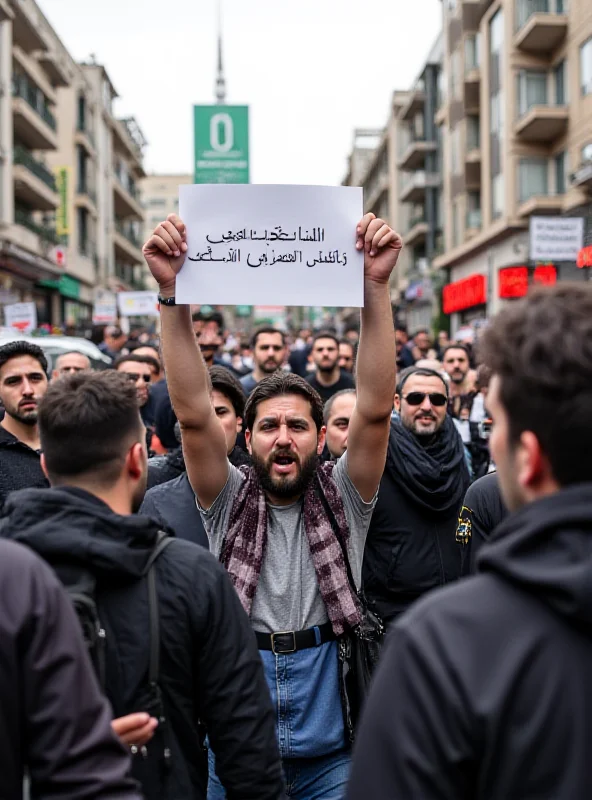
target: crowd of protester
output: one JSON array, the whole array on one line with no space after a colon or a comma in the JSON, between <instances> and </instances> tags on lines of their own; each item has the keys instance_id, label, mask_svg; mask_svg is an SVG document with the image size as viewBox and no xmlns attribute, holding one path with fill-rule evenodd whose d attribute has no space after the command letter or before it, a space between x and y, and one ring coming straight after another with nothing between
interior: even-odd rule
<instances>
[{"instance_id":1,"label":"crowd of protester","mask_svg":"<svg viewBox=\"0 0 592 800\"><path fill-rule=\"evenodd\" d=\"M184 260L186 231L180 219L171 216L157 228L143 250L161 295L161 335L106 326L100 345L112 366L97 372L81 352L63 353L51 365L38 345L17 341L0 347L0 595L0 798L21 798L24 780L33 797L243 800L373 798L584 798L592 791L586 755L592 725L586 679L592 656L587 602L590 490L586 407L592 393L592 289L582 284L540 289L501 312L473 345L394 325L388 285L402 242L387 225L368 214L359 224L356 244L365 253L365 305L358 324L338 330L258 328L247 341L227 330L221 312L203 315L175 299L175 277Z\"/></svg>"}]
</instances>

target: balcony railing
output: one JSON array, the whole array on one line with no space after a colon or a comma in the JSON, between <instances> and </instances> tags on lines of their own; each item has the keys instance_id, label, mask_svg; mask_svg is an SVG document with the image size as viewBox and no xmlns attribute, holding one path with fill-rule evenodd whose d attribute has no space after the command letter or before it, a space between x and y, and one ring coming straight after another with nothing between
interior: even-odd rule
<instances>
[{"instance_id":1,"label":"balcony railing","mask_svg":"<svg viewBox=\"0 0 592 800\"><path fill-rule=\"evenodd\" d=\"M532 15L539 13L558 14L566 14L566 4L565 0L518 0L516 8L516 30L520 30L528 21Z\"/></svg>"},{"instance_id":2,"label":"balcony railing","mask_svg":"<svg viewBox=\"0 0 592 800\"><path fill-rule=\"evenodd\" d=\"M13 83L12 90L13 96L22 98L29 104L53 131L57 131L57 125L55 117L49 109L47 103L47 99L41 90L25 76L21 74L17 74L13 76Z\"/></svg>"},{"instance_id":3,"label":"balcony railing","mask_svg":"<svg viewBox=\"0 0 592 800\"><path fill-rule=\"evenodd\" d=\"M97 250L95 242L88 238L79 240L78 246L78 250L80 254L92 260L96 264L98 259Z\"/></svg>"},{"instance_id":4,"label":"balcony railing","mask_svg":"<svg viewBox=\"0 0 592 800\"><path fill-rule=\"evenodd\" d=\"M467 128L467 151L469 152L480 148L480 127L477 125L469 124Z\"/></svg>"},{"instance_id":5,"label":"balcony railing","mask_svg":"<svg viewBox=\"0 0 592 800\"><path fill-rule=\"evenodd\" d=\"M480 230L482 226L482 213L481 209L474 209L467 212L466 225L467 229Z\"/></svg>"},{"instance_id":6,"label":"balcony railing","mask_svg":"<svg viewBox=\"0 0 592 800\"><path fill-rule=\"evenodd\" d=\"M121 174L117 167L114 171L115 176L118 182L126 192L139 202L139 192L134 182L127 177Z\"/></svg>"},{"instance_id":7,"label":"balcony railing","mask_svg":"<svg viewBox=\"0 0 592 800\"><path fill-rule=\"evenodd\" d=\"M29 212L17 208L15 211L15 222L27 228L38 235L42 239L54 244L58 244L60 240L54 227L37 223Z\"/></svg>"},{"instance_id":8,"label":"balcony railing","mask_svg":"<svg viewBox=\"0 0 592 800\"><path fill-rule=\"evenodd\" d=\"M84 134L89 140L94 148L95 144L94 136L89 127L85 125L84 120L78 119L77 124L77 132Z\"/></svg>"},{"instance_id":9,"label":"balcony railing","mask_svg":"<svg viewBox=\"0 0 592 800\"><path fill-rule=\"evenodd\" d=\"M139 237L130 225L120 220L116 220L115 225L116 229L125 239L131 243L134 247L141 248L142 244Z\"/></svg>"},{"instance_id":10,"label":"balcony railing","mask_svg":"<svg viewBox=\"0 0 592 800\"><path fill-rule=\"evenodd\" d=\"M425 214L417 214L409 219L409 229L411 229L418 225L426 222Z\"/></svg>"},{"instance_id":11,"label":"balcony railing","mask_svg":"<svg viewBox=\"0 0 592 800\"><path fill-rule=\"evenodd\" d=\"M79 181L77 188L77 194L81 195L85 195L90 198L93 204L96 205L96 190L88 185L85 181Z\"/></svg>"},{"instance_id":12,"label":"balcony railing","mask_svg":"<svg viewBox=\"0 0 592 800\"><path fill-rule=\"evenodd\" d=\"M13 158L14 164L25 166L28 170L38 178L53 191L57 191L56 187L55 176L45 165L38 161L33 157L32 153L22 146L18 145L14 147L14 153Z\"/></svg>"}]
</instances>

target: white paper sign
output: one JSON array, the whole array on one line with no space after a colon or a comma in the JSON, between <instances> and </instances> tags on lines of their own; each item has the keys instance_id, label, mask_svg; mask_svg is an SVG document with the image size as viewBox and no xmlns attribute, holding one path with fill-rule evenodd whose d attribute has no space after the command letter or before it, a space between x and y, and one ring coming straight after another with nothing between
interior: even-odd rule
<instances>
[{"instance_id":1,"label":"white paper sign","mask_svg":"<svg viewBox=\"0 0 592 800\"><path fill-rule=\"evenodd\" d=\"M119 309L122 316L153 316L157 317L159 313L158 308L158 297L157 292L143 291L137 292L120 292L117 296Z\"/></svg>"},{"instance_id":2,"label":"white paper sign","mask_svg":"<svg viewBox=\"0 0 592 800\"><path fill-rule=\"evenodd\" d=\"M530 217L530 259L534 261L550 261L565 262L576 261L578 253L583 246L584 226L584 219L580 217Z\"/></svg>"},{"instance_id":3,"label":"white paper sign","mask_svg":"<svg viewBox=\"0 0 592 800\"><path fill-rule=\"evenodd\" d=\"M34 302L23 302L4 306L5 322L7 327L16 329L23 333L28 333L37 328L37 314L36 307Z\"/></svg>"},{"instance_id":4,"label":"white paper sign","mask_svg":"<svg viewBox=\"0 0 592 800\"><path fill-rule=\"evenodd\" d=\"M356 251L356 226L363 214L363 197L361 187L339 187L261 185L186 185L180 187L179 213L187 227L187 259L175 282L177 302L223 305L363 306L363 253Z\"/></svg>"}]
</instances>

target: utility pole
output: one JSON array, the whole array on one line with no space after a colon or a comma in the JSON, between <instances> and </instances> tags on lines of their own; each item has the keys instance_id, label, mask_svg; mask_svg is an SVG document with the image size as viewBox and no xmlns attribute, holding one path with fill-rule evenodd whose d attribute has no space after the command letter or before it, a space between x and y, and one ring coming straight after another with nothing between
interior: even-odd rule
<instances>
[{"instance_id":1,"label":"utility pole","mask_svg":"<svg viewBox=\"0 0 592 800\"><path fill-rule=\"evenodd\" d=\"M217 69L215 85L215 97L217 105L223 105L226 101L226 82L224 73L222 39L222 0L218 0L218 36L217 59Z\"/></svg>"}]
</instances>

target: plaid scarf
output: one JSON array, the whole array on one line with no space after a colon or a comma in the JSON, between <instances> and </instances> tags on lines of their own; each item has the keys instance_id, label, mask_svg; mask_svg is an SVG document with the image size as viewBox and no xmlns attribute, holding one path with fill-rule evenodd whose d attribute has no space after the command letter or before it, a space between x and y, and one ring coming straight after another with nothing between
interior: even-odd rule
<instances>
[{"instance_id":1,"label":"plaid scarf","mask_svg":"<svg viewBox=\"0 0 592 800\"><path fill-rule=\"evenodd\" d=\"M355 592L349 584L342 548L335 534L326 507L331 510L345 548L350 534L342 499L332 478L334 463L325 463L318 468L316 475L305 491L303 502L304 527L320 589L334 633L338 635L361 622L361 613ZM235 500L230 514L228 531L221 551L220 560L227 570L244 608L249 615L257 588L267 540L267 507L266 498L253 468L241 467L245 480ZM318 493L323 492L325 504Z\"/></svg>"}]
</instances>

